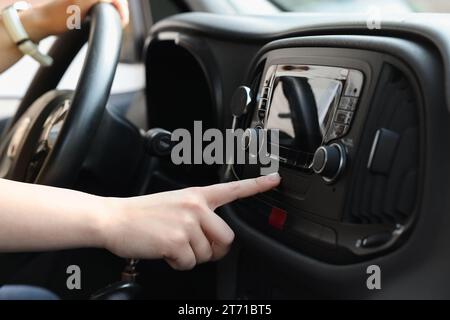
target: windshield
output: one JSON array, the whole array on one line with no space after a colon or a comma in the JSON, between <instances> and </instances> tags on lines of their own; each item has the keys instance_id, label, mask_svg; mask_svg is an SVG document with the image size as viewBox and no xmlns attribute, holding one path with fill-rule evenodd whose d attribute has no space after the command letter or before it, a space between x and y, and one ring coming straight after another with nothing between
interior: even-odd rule
<instances>
[{"instance_id":1,"label":"windshield","mask_svg":"<svg viewBox=\"0 0 450 320\"><path fill-rule=\"evenodd\" d=\"M383 12L395 13L404 12L450 12L450 0L272 0L272 3L285 11L314 12L367 12L367 11L378 7L383 9Z\"/></svg>"}]
</instances>

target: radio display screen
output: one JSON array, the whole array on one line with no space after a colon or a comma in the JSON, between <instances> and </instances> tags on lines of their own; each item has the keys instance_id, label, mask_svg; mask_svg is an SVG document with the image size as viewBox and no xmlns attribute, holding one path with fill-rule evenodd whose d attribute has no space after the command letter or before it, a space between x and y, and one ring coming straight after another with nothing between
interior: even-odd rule
<instances>
[{"instance_id":1,"label":"radio display screen","mask_svg":"<svg viewBox=\"0 0 450 320\"><path fill-rule=\"evenodd\" d=\"M270 107L266 122L266 129L271 130L275 129L279 130L280 143L280 147L307 153L314 153L322 144L332 121L333 116L339 102L343 87L343 81L327 78L312 78L288 76L283 76L275 79Z\"/></svg>"}]
</instances>

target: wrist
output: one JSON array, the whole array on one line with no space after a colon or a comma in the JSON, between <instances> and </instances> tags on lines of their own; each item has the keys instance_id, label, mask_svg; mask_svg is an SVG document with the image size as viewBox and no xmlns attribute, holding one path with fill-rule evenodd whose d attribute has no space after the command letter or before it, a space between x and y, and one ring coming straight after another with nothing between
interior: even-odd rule
<instances>
[{"instance_id":1,"label":"wrist","mask_svg":"<svg viewBox=\"0 0 450 320\"><path fill-rule=\"evenodd\" d=\"M48 21L47 16L44 11L44 7L38 7L31 10L27 10L20 13L20 18L23 25L31 40L36 43L49 36L53 34Z\"/></svg>"},{"instance_id":2,"label":"wrist","mask_svg":"<svg viewBox=\"0 0 450 320\"><path fill-rule=\"evenodd\" d=\"M99 204L99 209L93 211L95 229L94 233L95 235L94 237L95 247L103 249L109 249L113 240L115 232L116 221L120 220L121 212L123 212L123 207L121 199L101 197L97 197Z\"/></svg>"}]
</instances>

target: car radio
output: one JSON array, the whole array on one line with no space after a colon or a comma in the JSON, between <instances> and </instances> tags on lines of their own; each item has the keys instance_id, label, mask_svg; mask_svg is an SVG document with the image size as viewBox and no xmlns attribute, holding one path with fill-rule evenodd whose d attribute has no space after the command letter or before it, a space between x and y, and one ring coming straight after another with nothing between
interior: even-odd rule
<instances>
[{"instance_id":1,"label":"car radio","mask_svg":"<svg viewBox=\"0 0 450 320\"><path fill-rule=\"evenodd\" d=\"M246 115L246 121L235 127L245 129L244 137L255 136L263 132L262 136L267 139L267 149L258 151L267 153L278 165L279 171L283 178L283 185L270 195L270 201L277 200L286 205L291 205L313 214L335 220L340 220L340 210L330 210L329 206L317 201L318 197L327 198L339 208L343 207L346 190L346 182L342 181L345 172L348 167L348 159L351 153L349 148L342 141L347 135L349 140L355 140L350 133L359 105L364 83L364 73L356 69L341 67L324 66L307 64L274 64L267 66L265 74L260 81L256 101L250 111L249 106L251 90L238 89L234 100L233 107L235 115ZM234 165L233 170L236 177L242 179L259 176L266 165L259 163L258 164ZM271 139L270 131L277 131L276 140ZM239 108L239 103L244 105ZM240 109L246 110L240 113Z\"/></svg>"},{"instance_id":2,"label":"car radio","mask_svg":"<svg viewBox=\"0 0 450 320\"><path fill-rule=\"evenodd\" d=\"M280 186L273 191L240 201L232 207L248 225L302 253L329 262L343 264L359 261L396 247L412 225L417 206L418 178L420 174L420 99L414 92L415 81L404 65L378 53L355 49L333 48L331 56L329 48L282 48L266 52L260 58L249 76L250 87L237 90L233 101L234 129L245 129L248 137L262 136L264 148L259 154L265 153L277 163L282 180ZM263 162L256 164L234 164L229 166L225 176L229 180L253 178L262 174Z\"/></svg>"},{"instance_id":3,"label":"car radio","mask_svg":"<svg viewBox=\"0 0 450 320\"><path fill-rule=\"evenodd\" d=\"M279 130L279 154L275 155L279 161L281 166L287 166L307 171L311 170L323 176L324 180L330 183L335 181L343 169L346 157L345 151L340 144L329 144L333 141L344 137L350 130L358 104L364 81L364 76L362 72L357 70L337 67L306 65L271 65L264 79L259 92L257 109L252 119L250 128L263 128L268 131L273 130Z\"/></svg>"},{"instance_id":4,"label":"car radio","mask_svg":"<svg viewBox=\"0 0 450 320\"><path fill-rule=\"evenodd\" d=\"M279 129L285 137L285 146L299 148L305 151L313 152L323 143L342 137L348 133L358 102L361 93L364 80L364 76L361 71L334 67L303 65L279 65L270 67L261 90L256 121L264 123L266 129Z\"/></svg>"}]
</instances>

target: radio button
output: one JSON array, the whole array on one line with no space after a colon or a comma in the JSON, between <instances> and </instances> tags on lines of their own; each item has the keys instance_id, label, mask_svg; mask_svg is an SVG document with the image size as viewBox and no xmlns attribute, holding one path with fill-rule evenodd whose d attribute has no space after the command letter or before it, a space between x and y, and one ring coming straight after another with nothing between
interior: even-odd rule
<instances>
[{"instance_id":1,"label":"radio button","mask_svg":"<svg viewBox=\"0 0 450 320\"><path fill-rule=\"evenodd\" d=\"M348 125L351 123L353 116L353 112L348 111L338 110L336 114L334 122L339 124Z\"/></svg>"},{"instance_id":2,"label":"radio button","mask_svg":"<svg viewBox=\"0 0 450 320\"><path fill-rule=\"evenodd\" d=\"M260 101L258 112L258 116L259 120L264 121L266 116L268 100L264 98L263 97Z\"/></svg>"},{"instance_id":3,"label":"radio button","mask_svg":"<svg viewBox=\"0 0 450 320\"><path fill-rule=\"evenodd\" d=\"M264 87L263 90L262 98L264 99L268 99L270 90L270 87Z\"/></svg>"},{"instance_id":4,"label":"radio button","mask_svg":"<svg viewBox=\"0 0 450 320\"><path fill-rule=\"evenodd\" d=\"M271 211L268 221L269 225L276 229L281 230L283 230L285 226L287 219L288 215L286 211L282 209L273 207Z\"/></svg>"},{"instance_id":5,"label":"radio button","mask_svg":"<svg viewBox=\"0 0 450 320\"><path fill-rule=\"evenodd\" d=\"M328 137L328 141L339 138L346 135L348 132L350 128L348 125L345 125L334 123Z\"/></svg>"},{"instance_id":6,"label":"radio button","mask_svg":"<svg viewBox=\"0 0 450 320\"><path fill-rule=\"evenodd\" d=\"M263 108L260 108L258 111L258 117L260 121L264 122L266 115L267 109Z\"/></svg>"},{"instance_id":7,"label":"radio button","mask_svg":"<svg viewBox=\"0 0 450 320\"><path fill-rule=\"evenodd\" d=\"M266 98L261 98L260 101L259 107L262 108L266 109L264 108L266 108L268 103L268 99Z\"/></svg>"},{"instance_id":8,"label":"radio button","mask_svg":"<svg viewBox=\"0 0 450 320\"><path fill-rule=\"evenodd\" d=\"M342 97L340 101L339 108L339 109L347 111L355 111L357 106L358 100L358 98L346 97Z\"/></svg>"}]
</instances>

